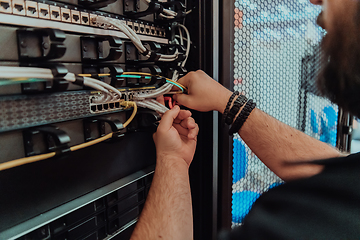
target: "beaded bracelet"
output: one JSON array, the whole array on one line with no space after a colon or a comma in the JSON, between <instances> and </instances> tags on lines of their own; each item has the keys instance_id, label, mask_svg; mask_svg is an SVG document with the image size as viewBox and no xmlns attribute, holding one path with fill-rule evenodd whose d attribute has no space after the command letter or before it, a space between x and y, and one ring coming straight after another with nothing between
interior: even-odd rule
<instances>
[{"instance_id":1,"label":"beaded bracelet","mask_svg":"<svg viewBox=\"0 0 360 240\"><path fill-rule=\"evenodd\" d=\"M234 118L241 108L247 101L247 99L244 95L240 95L235 101L232 108L230 110L225 119L225 123L229 125L231 125L233 122Z\"/></svg>"},{"instance_id":2,"label":"beaded bracelet","mask_svg":"<svg viewBox=\"0 0 360 240\"><path fill-rule=\"evenodd\" d=\"M222 118L222 122L224 125L225 121L225 120L227 116L230 109L230 107L235 97L240 94L238 91L235 91L230 97L226 107L223 114Z\"/></svg>"},{"instance_id":3,"label":"beaded bracelet","mask_svg":"<svg viewBox=\"0 0 360 240\"><path fill-rule=\"evenodd\" d=\"M256 106L256 102L255 104L252 99L250 99L240 113L232 126L229 131L229 134L230 136L239 131L249 116Z\"/></svg>"}]
</instances>

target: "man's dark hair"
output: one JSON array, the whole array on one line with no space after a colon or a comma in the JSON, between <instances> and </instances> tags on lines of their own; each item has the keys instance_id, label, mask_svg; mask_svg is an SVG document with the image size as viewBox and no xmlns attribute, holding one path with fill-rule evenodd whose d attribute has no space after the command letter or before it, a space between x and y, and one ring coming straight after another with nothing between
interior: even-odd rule
<instances>
[{"instance_id":1,"label":"man's dark hair","mask_svg":"<svg viewBox=\"0 0 360 240\"><path fill-rule=\"evenodd\" d=\"M319 89L323 96L328 97L333 102L358 117L360 117L360 27L360 16L358 14L354 16L341 16L337 18L328 34L323 40L322 45L323 54L322 63L322 71L319 76L318 83Z\"/></svg>"}]
</instances>

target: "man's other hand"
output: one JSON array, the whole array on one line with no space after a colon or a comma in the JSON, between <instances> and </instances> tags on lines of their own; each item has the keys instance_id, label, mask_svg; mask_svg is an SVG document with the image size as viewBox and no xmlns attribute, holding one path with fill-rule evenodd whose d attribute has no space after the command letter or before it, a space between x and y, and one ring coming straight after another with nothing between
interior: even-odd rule
<instances>
[{"instance_id":1,"label":"man's other hand","mask_svg":"<svg viewBox=\"0 0 360 240\"><path fill-rule=\"evenodd\" d=\"M163 116L158 127L157 132L153 136L155 142L157 154L158 161L169 161L177 159L182 159L190 166L192 160L196 149L197 137L199 129L193 118L191 118L191 112L186 110L180 110L180 106L176 106L171 110L167 111Z\"/></svg>"},{"instance_id":2,"label":"man's other hand","mask_svg":"<svg viewBox=\"0 0 360 240\"><path fill-rule=\"evenodd\" d=\"M222 113L226 106L230 96L232 95L232 92L227 89L207 75L207 74L200 70L188 73L186 76L178 80L178 82L188 88L188 94L182 94L174 95L173 98L175 100L180 104L192 109L199 111L204 112L215 110Z\"/></svg>"}]
</instances>

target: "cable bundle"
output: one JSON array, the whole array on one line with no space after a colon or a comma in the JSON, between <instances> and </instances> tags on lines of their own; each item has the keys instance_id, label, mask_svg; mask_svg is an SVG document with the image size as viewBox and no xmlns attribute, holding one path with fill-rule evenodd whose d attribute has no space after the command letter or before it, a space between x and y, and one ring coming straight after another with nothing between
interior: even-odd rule
<instances>
[{"instance_id":1,"label":"cable bundle","mask_svg":"<svg viewBox=\"0 0 360 240\"><path fill-rule=\"evenodd\" d=\"M91 21L99 27L102 27L106 29L113 28L117 29L124 33L133 43L140 53L145 56L149 59L153 53L144 46L141 41L139 37L134 30L132 30L129 26L125 24L120 20L101 16L98 16L91 19ZM179 54L178 50L176 50L176 52L172 55L167 55L159 54L158 62L159 61L166 62L170 62L174 61L178 58Z\"/></svg>"},{"instance_id":2,"label":"cable bundle","mask_svg":"<svg viewBox=\"0 0 360 240\"><path fill-rule=\"evenodd\" d=\"M104 102L113 101L119 101L122 95L121 92L112 86L106 83L96 79L88 77L82 77L80 78L73 73L68 73L62 78L75 84L80 83L85 86L93 88L102 92L103 94L101 97ZM54 77L51 69L42 68L26 67L10 67L0 66L0 78L5 79L22 79L26 78L26 79L30 78L45 79L54 79Z\"/></svg>"}]
</instances>

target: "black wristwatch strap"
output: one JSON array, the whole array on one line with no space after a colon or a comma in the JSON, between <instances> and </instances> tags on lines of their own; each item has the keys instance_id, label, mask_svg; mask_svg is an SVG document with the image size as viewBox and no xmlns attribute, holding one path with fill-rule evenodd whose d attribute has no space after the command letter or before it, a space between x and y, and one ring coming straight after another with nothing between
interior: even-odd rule
<instances>
[{"instance_id":1,"label":"black wristwatch strap","mask_svg":"<svg viewBox=\"0 0 360 240\"><path fill-rule=\"evenodd\" d=\"M238 91L235 91L230 97L226 107L223 113L222 120L223 125L225 122L225 120L229 112L231 104L236 96L240 94L239 93Z\"/></svg>"},{"instance_id":2,"label":"black wristwatch strap","mask_svg":"<svg viewBox=\"0 0 360 240\"><path fill-rule=\"evenodd\" d=\"M232 126L229 131L229 135L232 135L240 130L243 125L249 116L251 112L255 109L256 105L256 103L254 103L252 99L250 99L240 113Z\"/></svg>"},{"instance_id":3,"label":"black wristwatch strap","mask_svg":"<svg viewBox=\"0 0 360 240\"><path fill-rule=\"evenodd\" d=\"M243 95L240 95L235 101L232 108L230 110L225 119L225 123L229 125L231 125L233 122L233 120L236 115L244 104L247 102L247 98Z\"/></svg>"}]
</instances>

